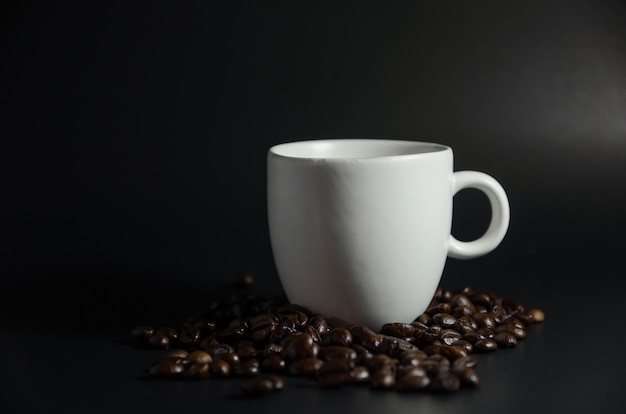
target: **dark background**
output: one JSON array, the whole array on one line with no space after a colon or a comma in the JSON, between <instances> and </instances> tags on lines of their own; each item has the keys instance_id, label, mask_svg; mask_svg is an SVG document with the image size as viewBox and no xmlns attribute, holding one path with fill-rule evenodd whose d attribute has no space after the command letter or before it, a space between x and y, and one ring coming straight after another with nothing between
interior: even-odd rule
<instances>
[{"instance_id":1,"label":"dark background","mask_svg":"<svg viewBox=\"0 0 626 414\"><path fill-rule=\"evenodd\" d=\"M581 351L581 336L568 331L596 320L572 321L582 313L594 319L599 311L616 314L601 330L610 350L624 343L624 323L618 317L621 302L626 170L626 3L619 1L444 2L161 2L56 2L10 1L1 7L0 70L0 265L3 326L9 327L5 350L10 404L36 382L42 365L21 365L44 331L48 344L88 337L110 345L110 336L124 336L135 323L176 320L205 305L211 296L232 292L232 275L249 270L256 274L255 292L273 294L281 291L271 255L266 221L265 158L269 146L286 141L330 137L396 138L439 142L454 148L456 170L477 169L493 175L506 188L511 204L511 226L503 243L492 254L470 261L449 260L441 284L453 287L467 284L517 297L571 323L542 331L546 354L575 337ZM456 196L453 233L462 240L478 237L487 226L490 211L485 197L471 189ZM606 387L596 378L549 394L584 398L570 408L623 407L616 384ZM40 404L86 408L90 399L62 400L53 388ZM52 365L44 382L61 384L70 375L59 365ZM614 377L623 379L626 368L611 359L604 362ZM128 350L118 343L103 350L124 359ZM534 409L533 400L517 396L518 409ZM121 367L117 374L130 382L118 391L124 396L134 385ZM591 381L604 390L602 397L586 388ZM559 384L553 376L543 374L533 380ZM561 367L550 374L576 376ZM546 399L548 408L563 403ZM57 342L59 331L71 336ZM577 350L564 354L578 359Z\"/></svg>"}]
</instances>

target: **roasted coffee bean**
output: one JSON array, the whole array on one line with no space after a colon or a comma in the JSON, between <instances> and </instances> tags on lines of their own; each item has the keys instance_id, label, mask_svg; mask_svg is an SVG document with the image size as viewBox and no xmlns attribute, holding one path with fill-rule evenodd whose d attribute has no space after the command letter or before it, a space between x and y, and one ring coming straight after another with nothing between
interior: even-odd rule
<instances>
[{"instance_id":1,"label":"roasted coffee bean","mask_svg":"<svg viewBox=\"0 0 626 414\"><path fill-rule=\"evenodd\" d=\"M474 313L473 318L479 328L494 329L496 325L495 316L493 313L486 312L484 313Z\"/></svg>"},{"instance_id":2,"label":"roasted coffee bean","mask_svg":"<svg viewBox=\"0 0 626 414\"><path fill-rule=\"evenodd\" d=\"M321 359L326 361L335 359L355 361L357 358L357 352L353 349L349 347L334 345L328 346L321 346L318 356Z\"/></svg>"},{"instance_id":3,"label":"roasted coffee bean","mask_svg":"<svg viewBox=\"0 0 626 414\"><path fill-rule=\"evenodd\" d=\"M420 333L425 331L428 329L428 325L425 324L418 321L413 321L415 322L411 322L411 326L413 326L414 330L415 331L414 336L419 334Z\"/></svg>"},{"instance_id":4,"label":"roasted coffee bean","mask_svg":"<svg viewBox=\"0 0 626 414\"><path fill-rule=\"evenodd\" d=\"M164 326L157 328L155 332L155 335L160 335L168 337L168 339L172 342L178 339L178 333L174 328L167 326Z\"/></svg>"},{"instance_id":5,"label":"roasted coffee bean","mask_svg":"<svg viewBox=\"0 0 626 414\"><path fill-rule=\"evenodd\" d=\"M237 350L237 354L239 355L241 359L252 358L256 357L259 352L255 347L254 343L249 340L243 340L238 342L236 346Z\"/></svg>"},{"instance_id":6,"label":"roasted coffee bean","mask_svg":"<svg viewBox=\"0 0 626 414\"><path fill-rule=\"evenodd\" d=\"M269 326L267 327L254 330L251 334L251 337L253 341L259 343L266 342L269 337L275 332L276 327L274 326Z\"/></svg>"},{"instance_id":7,"label":"roasted coffee bean","mask_svg":"<svg viewBox=\"0 0 626 414\"><path fill-rule=\"evenodd\" d=\"M185 370L185 366L177 361L177 359L173 358L169 358L164 360L163 360L156 364L150 369L149 374L154 377L171 377L181 375Z\"/></svg>"},{"instance_id":8,"label":"roasted coffee bean","mask_svg":"<svg viewBox=\"0 0 626 414\"><path fill-rule=\"evenodd\" d=\"M192 345L200 343L202 338L200 329L195 327L189 327L189 328L182 330L180 336L180 342L185 345Z\"/></svg>"},{"instance_id":9,"label":"roasted coffee bean","mask_svg":"<svg viewBox=\"0 0 626 414\"><path fill-rule=\"evenodd\" d=\"M430 344L436 341L439 341L440 334L443 328L439 325L433 325L429 326L427 330L420 333L416 335L416 340L419 346L423 346L427 344Z\"/></svg>"},{"instance_id":10,"label":"roasted coffee bean","mask_svg":"<svg viewBox=\"0 0 626 414\"><path fill-rule=\"evenodd\" d=\"M169 348L170 344L170 340L168 336L164 334L153 334L148 340L148 345L153 348L161 349L165 349Z\"/></svg>"},{"instance_id":11,"label":"roasted coffee bean","mask_svg":"<svg viewBox=\"0 0 626 414\"><path fill-rule=\"evenodd\" d=\"M147 343L148 339L154 334L154 328L150 326L145 325L141 325L132 329L131 333L132 339L138 343L143 344Z\"/></svg>"},{"instance_id":12,"label":"roasted coffee bean","mask_svg":"<svg viewBox=\"0 0 626 414\"><path fill-rule=\"evenodd\" d=\"M319 384L323 387L328 388L337 388L345 385L350 384L355 382L355 373L351 370L346 371L339 371L326 373L322 375L318 375L317 379Z\"/></svg>"},{"instance_id":13,"label":"roasted coffee bean","mask_svg":"<svg viewBox=\"0 0 626 414\"><path fill-rule=\"evenodd\" d=\"M482 306L486 308L490 307L492 304L491 298L487 294L483 293L473 293L470 297L471 300L474 305L478 305Z\"/></svg>"},{"instance_id":14,"label":"roasted coffee bean","mask_svg":"<svg viewBox=\"0 0 626 414\"><path fill-rule=\"evenodd\" d=\"M513 316L507 318L503 321L503 325L513 326L517 328L524 329L526 329L526 325L520 320L517 318Z\"/></svg>"},{"instance_id":15,"label":"roasted coffee bean","mask_svg":"<svg viewBox=\"0 0 626 414\"><path fill-rule=\"evenodd\" d=\"M406 351L419 349L417 347L409 342L402 339L386 335L382 335L382 341L379 350L379 352L395 357L402 353Z\"/></svg>"},{"instance_id":16,"label":"roasted coffee bean","mask_svg":"<svg viewBox=\"0 0 626 414\"><path fill-rule=\"evenodd\" d=\"M437 325L439 325L443 328L450 328L454 327L454 326L457 321L457 319L453 316L449 314L445 313L439 313L434 315L433 314L431 322Z\"/></svg>"},{"instance_id":17,"label":"roasted coffee bean","mask_svg":"<svg viewBox=\"0 0 626 414\"><path fill-rule=\"evenodd\" d=\"M493 340L498 343L498 347L504 348L509 347L515 347L517 344L517 340L515 335L507 331L504 331L497 333L493 336Z\"/></svg>"},{"instance_id":18,"label":"roasted coffee bean","mask_svg":"<svg viewBox=\"0 0 626 414\"><path fill-rule=\"evenodd\" d=\"M357 364L368 365L368 361L372 358L374 354L370 352L364 347L360 345L352 343L351 348L355 350L357 357L355 361Z\"/></svg>"},{"instance_id":19,"label":"roasted coffee bean","mask_svg":"<svg viewBox=\"0 0 626 414\"><path fill-rule=\"evenodd\" d=\"M192 364L184 371L183 376L189 379L201 379L209 377L210 369L209 364Z\"/></svg>"},{"instance_id":20,"label":"roasted coffee bean","mask_svg":"<svg viewBox=\"0 0 626 414\"><path fill-rule=\"evenodd\" d=\"M290 332L285 334L281 339L279 343L279 345L283 347L284 348L290 341L299 336L303 334L303 332L299 331L292 331Z\"/></svg>"},{"instance_id":21,"label":"roasted coffee bean","mask_svg":"<svg viewBox=\"0 0 626 414\"><path fill-rule=\"evenodd\" d=\"M401 378L397 381L396 388L400 391L407 391L424 390L429 386L431 382L430 378L426 375L408 375Z\"/></svg>"},{"instance_id":22,"label":"roasted coffee bean","mask_svg":"<svg viewBox=\"0 0 626 414\"><path fill-rule=\"evenodd\" d=\"M438 341L427 345L422 348L423 352L424 352L428 355L440 354L441 353L444 346L440 341Z\"/></svg>"},{"instance_id":23,"label":"roasted coffee bean","mask_svg":"<svg viewBox=\"0 0 626 414\"><path fill-rule=\"evenodd\" d=\"M478 386L480 381L477 373L474 368L466 368L459 371L454 372L458 377L462 385L474 387Z\"/></svg>"},{"instance_id":24,"label":"roasted coffee bean","mask_svg":"<svg viewBox=\"0 0 626 414\"><path fill-rule=\"evenodd\" d=\"M474 342L474 352L485 352L494 351L498 348L498 344L495 340L488 338L478 340L475 344Z\"/></svg>"},{"instance_id":25,"label":"roasted coffee bean","mask_svg":"<svg viewBox=\"0 0 626 414\"><path fill-rule=\"evenodd\" d=\"M446 345L450 345L457 341L457 340L462 339L462 335L458 332L456 330L450 329L443 329L439 334L439 340Z\"/></svg>"},{"instance_id":26,"label":"roasted coffee bean","mask_svg":"<svg viewBox=\"0 0 626 414\"><path fill-rule=\"evenodd\" d=\"M234 365L234 373L239 376L257 376L260 372L260 362L255 358L248 358L240 361L238 364Z\"/></svg>"},{"instance_id":27,"label":"roasted coffee bean","mask_svg":"<svg viewBox=\"0 0 626 414\"><path fill-rule=\"evenodd\" d=\"M420 362L427 358L428 354L422 350L414 349L416 350L412 350L404 352L399 356L399 360L401 364L405 365L418 366Z\"/></svg>"},{"instance_id":28,"label":"roasted coffee bean","mask_svg":"<svg viewBox=\"0 0 626 414\"><path fill-rule=\"evenodd\" d=\"M214 360L210 366L211 371L215 376L222 377L226 377L230 375L231 371L231 366L227 361L222 359L217 359L219 360Z\"/></svg>"},{"instance_id":29,"label":"roasted coffee bean","mask_svg":"<svg viewBox=\"0 0 626 414\"><path fill-rule=\"evenodd\" d=\"M275 390L282 390L284 387L284 382L283 378L277 375L273 374L265 374L261 377L264 378L268 379L273 383L274 389Z\"/></svg>"},{"instance_id":30,"label":"roasted coffee bean","mask_svg":"<svg viewBox=\"0 0 626 414\"><path fill-rule=\"evenodd\" d=\"M330 329L330 327L327 321L324 317L320 315L317 315L312 317L309 321L309 326L313 327L318 333L322 338Z\"/></svg>"},{"instance_id":31,"label":"roasted coffee bean","mask_svg":"<svg viewBox=\"0 0 626 414\"><path fill-rule=\"evenodd\" d=\"M278 329L285 331L299 331L300 327L298 318L296 314L280 314L278 320Z\"/></svg>"},{"instance_id":32,"label":"roasted coffee bean","mask_svg":"<svg viewBox=\"0 0 626 414\"><path fill-rule=\"evenodd\" d=\"M439 303L428 308L426 312L426 313L432 317L433 316L438 313L442 313L449 314L451 310L451 307L449 303Z\"/></svg>"},{"instance_id":33,"label":"roasted coffee bean","mask_svg":"<svg viewBox=\"0 0 626 414\"><path fill-rule=\"evenodd\" d=\"M447 358L452 361L463 357L467 357L468 353L463 347L451 345L444 345L441 350L441 354Z\"/></svg>"},{"instance_id":34,"label":"roasted coffee bean","mask_svg":"<svg viewBox=\"0 0 626 414\"><path fill-rule=\"evenodd\" d=\"M240 363L241 359L238 354L234 353L228 353L226 354L220 354L215 357L214 360L219 360L226 361L231 367Z\"/></svg>"},{"instance_id":35,"label":"roasted coffee bean","mask_svg":"<svg viewBox=\"0 0 626 414\"><path fill-rule=\"evenodd\" d=\"M413 366L415 365L403 366L402 365L398 367L397 374L397 378L401 378L407 376L427 376L428 373L425 367L421 366Z\"/></svg>"},{"instance_id":36,"label":"roasted coffee bean","mask_svg":"<svg viewBox=\"0 0 626 414\"><path fill-rule=\"evenodd\" d=\"M314 342L312 336L306 333L304 333L292 338L288 341L283 350L282 355L286 360L292 361L304 358L317 356L319 349L319 345Z\"/></svg>"},{"instance_id":37,"label":"roasted coffee bean","mask_svg":"<svg viewBox=\"0 0 626 414\"><path fill-rule=\"evenodd\" d=\"M322 343L325 345L338 345L347 347L351 345L353 341L352 334L348 329L342 328L331 328L323 338Z\"/></svg>"},{"instance_id":38,"label":"roasted coffee bean","mask_svg":"<svg viewBox=\"0 0 626 414\"><path fill-rule=\"evenodd\" d=\"M455 372L463 370L467 368L474 368L478 365L478 361L475 357L471 356L467 356L465 357L459 358L455 360L452 364L452 370Z\"/></svg>"},{"instance_id":39,"label":"roasted coffee bean","mask_svg":"<svg viewBox=\"0 0 626 414\"><path fill-rule=\"evenodd\" d=\"M271 393L275 390L275 386L274 382L270 379L266 377L261 377L257 378L251 379L244 381L241 385L241 390L244 395L251 397L260 397Z\"/></svg>"},{"instance_id":40,"label":"roasted coffee bean","mask_svg":"<svg viewBox=\"0 0 626 414\"><path fill-rule=\"evenodd\" d=\"M206 337L214 333L218 329L217 324L213 321L207 320L202 318L190 317L191 322L191 326L200 329L202 337Z\"/></svg>"},{"instance_id":41,"label":"roasted coffee bean","mask_svg":"<svg viewBox=\"0 0 626 414\"><path fill-rule=\"evenodd\" d=\"M369 362L368 368L369 368L371 372L388 371L393 372L395 375L396 369L396 363L394 359L387 355L383 354L377 354L372 357Z\"/></svg>"},{"instance_id":42,"label":"roasted coffee bean","mask_svg":"<svg viewBox=\"0 0 626 414\"><path fill-rule=\"evenodd\" d=\"M274 315L269 313L266 313L255 316L249 320L249 325L251 330L254 331L265 328L270 327L275 327L278 323L278 318Z\"/></svg>"},{"instance_id":43,"label":"roasted coffee bean","mask_svg":"<svg viewBox=\"0 0 626 414\"><path fill-rule=\"evenodd\" d=\"M377 353L380 347L382 341L382 337L378 334L373 331L369 328L364 326L353 326L349 328L349 330L352 336L352 339L354 343L362 346L372 353Z\"/></svg>"},{"instance_id":44,"label":"roasted coffee bean","mask_svg":"<svg viewBox=\"0 0 626 414\"><path fill-rule=\"evenodd\" d=\"M380 370L382 371L377 371L370 375L369 382L370 388L375 389L390 389L395 387L396 383L396 378L395 373L389 370Z\"/></svg>"},{"instance_id":45,"label":"roasted coffee bean","mask_svg":"<svg viewBox=\"0 0 626 414\"><path fill-rule=\"evenodd\" d=\"M406 323L389 323L385 324L381 327L380 334L387 335L399 338L409 338L414 336L416 332L416 328L412 324Z\"/></svg>"},{"instance_id":46,"label":"roasted coffee bean","mask_svg":"<svg viewBox=\"0 0 626 414\"><path fill-rule=\"evenodd\" d=\"M473 346L478 341L482 339L484 339L484 337L474 331L470 331L463 334L462 339L467 341L471 343Z\"/></svg>"},{"instance_id":47,"label":"roasted coffee bean","mask_svg":"<svg viewBox=\"0 0 626 414\"><path fill-rule=\"evenodd\" d=\"M207 352L202 350L195 350L190 352L189 352L186 358L189 362L191 364L209 364L211 363L213 359L211 355Z\"/></svg>"},{"instance_id":48,"label":"roasted coffee bean","mask_svg":"<svg viewBox=\"0 0 626 414\"><path fill-rule=\"evenodd\" d=\"M471 354L473 351L473 347L472 343L464 339L460 339L452 343L452 346L455 346L463 348L467 354Z\"/></svg>"},{"instance_id":49,"label":"roasted coffee bean","mask_svg":"<svg viewBox=\"0 0 626 414\"><path fill-rule=\"evenodd\" d=\"M202 339L199 345L200 348L205 350L220 344L217 340L211 336Z\"/></svg>"},{"instance_id":50,"label":"roasted coffee bean","mask_svg":"<svg viewBox=\"0 0 626 414\"><path fill-rule=\"evenodd\" d=\"M434 390L444 392L454 392L459 390L461 384L460 380L456 375L449 372L438 374L432 381L431 384L431 388Z\"/></svg>"},{"instance_id":51,"label":"roasted coffee bean","mask_svg":"<svg viewBox=\"0 0 626 414\"><path fill-rule=\"evenodd\" d=\"M272 343L268 343L270 344L266 345L263 351L263 355L266 357L273 355L281 355L283 351L284 347L278 344Z\"/></svg>"},{"instance_id":52,"label":"roasted coffee bean","mask_svg":"<svg viewBox=\"0 0 626 414\"><path fill-rule=\"evenodd\" d=\"M422 324L427 325L430 323L431 317L428 313L424 313L418 317L415 322L418 322Z\"/></svg>"},{"instance_id":53,"label":"roasted coffee bean","mask_svg":"<svg viewBox=\"0 0 626 414\"><path fill-rule=\"evenodd\" d=\"M426 370L431 377L436 376L440 374L448 372L450 369L450 363L447 358L439 354L435 354L430 356L422 362L421 366Z\"/></svg>"},{"instance_id":54,"label":"roasted coffee bean","mask_svg":"<svg viewBox=\"0 0 626 414\"><path fill-rule=\"evenodd\" d=\"M317 376L322 376L330 373L345 372L352 371L355 367L355 363L351 360L339 359L327 360L316 372Z\"/></svg>"},{"instance_id":55,"label":"roasted coffee bean","mask_svg":"<svg viewBox=\"0 0 626 414\"><path fill-rule=\"evenodd\" d=\"M465 316L470 316L474 314L475 312L475 307L470 308L464 307L455 307L457 308L453 308L452 313L453 316L457 318Z\"/></svg>"},{"instance_id":56,"label":"roasted coffee bean","mask_svg":"<svg viewBox=\"0 0 626 414\"><path fill-rule=\"evenodd\" d=\"M164 359L171 358L175 358L186 359L189 354L189 352L185 350L181 349L174 349L176 350L172 350L165 355Z\"/></svg>"},{"instance_id":57,"label":"roasted coffee bean","mask_svg":"<svg viewBox=\"0 0 626 414\"><path fill-rule=\"evenodd\" d=\"M321 368L324 364L324 361L315 357L305 357L307 358L298 359L294 361L289 365L288 370L290 374L298 376L311 375L315 374L317 370Z\"/></svg>"},{"instance_id":58,"label":"roasted coffee bean","mask_svg":"<svg viewBox=\"0 0 626 414\"><path fill-rule=\"evenodd\" d=\"M361 365L356 365L352 372L353 374L353 382L356 383L365 383L369 381L369 371L365 366Z\"/></svg>"},{"instance_id":59,"label":"roasted coffee bean","mask_svg":"<svg viewBox=\"0 0 626 414\"><path fill-rule=\"evenodd\" d=\"M500 325L495 328L494 333L495 334L502 332L508 332L512 334L518 339L524 339L526 336L526 332L524 328L520 328L512 324L503 324L505 325Z\"/></svg>"},{"instance_id":60,"label":"roasted coffee bean","mask_svg":"<svg viewBox=\"0 0 626 414\"><path fill-rule=\"evenodd\" d=\"M454 293L452 290L446 288L438 287L435 292L434 297L435 301L440 301L449 302L452 297Z\"/></svg>"},{"instance_id":61,"label":"roasted coffee bean","mask_svg":"<svg viewBox=\"0 0 626 414\"><path fill-rule=\"evenodd\" d=\"M222 343L214 343L216 344L212 345L205 349L213 358L223 354L231 354L235 352L234 348L230 345Z\"/></svg>"},{"instance_id":62,"label":"roasted coffee bean","mask_svg":"<svg viewBox=\"0 0 626 414\"><path fill-rule=\"evenodd\" d=\"M502 301L502 307L511 311L524 312L525 310L524 306L518 301L514 299L508 298L504 298Z\"/></svg>"},{"instance_id":63,"label":"roasted coffee bean","mask_svg":"<svg viewBox=\"0 0 626 414\"><path fill-rule=\"evenodd\" d=\"M480 327L482 328L478 328L475 332L481 336L481 338L493 338L494 333L492 329L484 327Z\"/></svg>"},{"instance_id":64,"label":"roasted coffee bean","mask_svg":"<svg viewBox=\"0 0 626 414\"><path fill-rule=\"evenodd\" d=\"M285 360L279 355L273 354L275 355L270 355L265 357L262 361L262 367L267 370L277 372L281 372L285 370L286 366Z\"/></svg>"},{"instance_id":65,"label":"roasted coffee bean","mask_svg":"<svg viewBox=\"0 0 626 414\"><path fill-rule=\"evenodd\" d=\"M246 334L246 329L242 325L237 327L229 327L221 330L215 333L214 336L215 339L221 342L230 343L234 343L240 340L245 338Z\"/></svg>"},{"instance_id":66,"label":"roasted coffee bean","mask_svg":"<svg viewBox=\"0 0 626 414\"><path fill-rule=\"evenodd\" d=\"M527 313L528 318L532 323L536 323L543 322L545 319L545 315L543 311L539 309L533 308L534 309L530 309Z\"/></svg>"},{"instance_id":67,"label":"roasted coffee bean","mask_svg":"<svg viewBox=\"0 0 626 414\"><path fill-rule=\"evenodd\" d=\"M453 327L456 331L463 334L478 329L476 322L469 316L463 316L458 318Z\"/></svg>"},{"instance_id":68,"label":"roasted coffee bean","mask_svg":"<svg viewBox=\"0 0 626 414\"><path fill-rule=\"evenodd\" d=\"M453 309L456 308L461 307L465 308L472 309L474 308L474 304L471 301L466 295L460 293L453 295L450 301L450 305Z\"/></svg>"}]
</instances>

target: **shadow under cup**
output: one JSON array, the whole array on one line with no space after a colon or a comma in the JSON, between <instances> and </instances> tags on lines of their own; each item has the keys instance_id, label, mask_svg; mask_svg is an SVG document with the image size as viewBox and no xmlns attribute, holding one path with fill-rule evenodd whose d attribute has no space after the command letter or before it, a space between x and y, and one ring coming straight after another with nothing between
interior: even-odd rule
<instances>
[{"instance_id":1,"label":"shadow under cup","mask_svg":"<svg viewBox=\"0 0 626 414\"><path fill-rule=\"evenodd\" d=\"M496 213L500 212L502 194L494 195L480 186L486 175L478 172L466 172L466 183L458 187L453 167L453 154L451 148L440 144L411 141L361 139L341 139L292 142L271 147L267 157L268 199L268 219L273 255L281 282L289 300L339 323L365 325L377 330L387 322L411 322L427 308L439 283L448 253L453 251L461 257L469 258L489 251L498 237L503 237L502 228L503 220L508 226L508 210L489 225L493 239L484 246L459 242L450 235L452 220L452 198L457 190L470 186L485 190Z\"/></svg>"}]
</instances>

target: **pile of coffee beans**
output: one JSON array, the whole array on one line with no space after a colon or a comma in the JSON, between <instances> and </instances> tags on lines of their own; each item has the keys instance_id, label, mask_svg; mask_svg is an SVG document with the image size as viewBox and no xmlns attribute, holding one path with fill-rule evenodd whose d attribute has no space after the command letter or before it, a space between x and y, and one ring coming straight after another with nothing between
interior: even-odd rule
<instances>
[{"instance_id":1,"label":"pile of coffee beans","mask_svg":"<svg viewBox=\"0 0 626 414\"><path fill-rule=\"evenodd\" d=\"M306 376L317 381L322 388L363 385L376 390L454 392L463 387L479 386L479 377L476 369L478 361L472 354L513 347L526 337L526 326L544 321L544 313L538 309L527 309L517 300L503 298L491 293L480 293L466 287L457 291L439 288L426 312L411 322L391 322L382 326L378 332L360 325L334 326L322 315L315 314L296 304L290 304L284 296L265 298L242 294L212 302L206 311L192 315L176 329L169 326L138 326L131 331L136 346L168 350L166 354L148 370L151 377L196 380L211 378L242 377L241 392L247 396L267 395L283 388L285 376Z\"/></svg>"}]
</instances>

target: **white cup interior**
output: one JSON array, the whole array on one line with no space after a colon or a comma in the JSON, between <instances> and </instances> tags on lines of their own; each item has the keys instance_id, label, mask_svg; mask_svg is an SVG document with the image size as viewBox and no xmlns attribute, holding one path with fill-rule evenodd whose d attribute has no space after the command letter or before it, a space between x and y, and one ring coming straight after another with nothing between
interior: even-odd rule
<instances>
[{"instance_id":1,"label":"white cup interior","mask_svg":"<svg viewBox=\"0 0 626 414\"><path fill-rule=\"evenodd\" d=\"M323 139L321 140L299 141L276 145L271 148L270 152L276 155L292 158L323 159L336 158L351 159L389 157L396 156L422 154L447 150L447 146L433 143L403 140L369 139Z\"/></svg>"}]
</instances>

